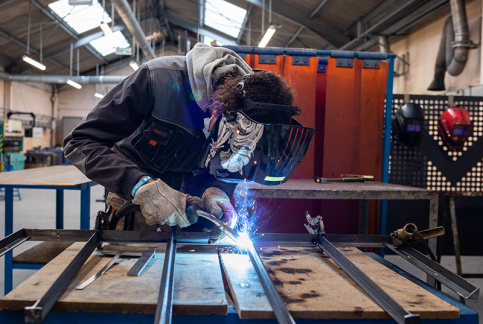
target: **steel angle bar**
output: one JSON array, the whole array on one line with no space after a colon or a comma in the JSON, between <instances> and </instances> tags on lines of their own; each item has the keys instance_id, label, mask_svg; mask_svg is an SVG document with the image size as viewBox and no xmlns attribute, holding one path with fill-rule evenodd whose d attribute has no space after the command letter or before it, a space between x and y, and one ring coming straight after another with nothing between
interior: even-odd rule
<instances>
[{"instance_id":1,"label":"steel angle bar","mask_svg":"<svg viewBox=\"0 0 483 324\"><path fill-rule=\"evenodd\" d=\"M102 241L109 243L121 242L138 243L166 243L171 240L171 235L169 232L147 231L124 231L104 230L102 233ZM208 244L209 237L209 233L201 232L181 232L177 234L177 242L184 244Z\"/></svg>"},{"instance_id":2,"label":"steel angle bar","mask_svg":"<svg viewBox=\"0 0 483 324\"><path fill-rule=\"evenodd\" d=\"M172 226L171 238L167 243L160 288L155 318L155 323L171 323L172 318L173 298L174 270L177 242L177 228Z\"/></svg>"},{"instance_id":3,"label":"steel angle bar","mask_svg":"<svg viewBox=\"0 0 483 324\"><path fill-rule=\"evenodd\" d=\"M378 285L374 282L363 272L346 257L322 235L319 235L319 240L315 243L353 280L372 298L398 323L419 323L419 315L411 313L403 307L388 294Z\"/></svg>"},{"instance_id":4,"label":"steel angle bar","mask_svg":"<svg viewBox=\"0 0 483 324\"><path fill-rule=\"evenodd\" d=\"M264 290L271 305L278 323L284 324L289 323L295 323L294 319L293 319L281 297L276 289L263 264L253 245L249 244L246 249Z\"/></svg>"},{"instance_id":5,"label":"steel angle bar","mask_svg":"<svg viewBox=\"0 0 483 324\"><path fill-rule=\"evenodd\" d=\"M67 242L71 241L82 242L87 242L96 231L94 230L77 230L55 229L24 229L27 236L31 237L31 241L50 241Z\"/></svg>"},{"instance_id":6,"label":"steel angle bar","mask_svg":"<svg viewBox=\"0 0 483 324\"><path fill-rule=\"evenodd\" d=\"M26 241L30 239L30 238L26 233L24 229L22 229L18 231L9 235L0 241L0 257L2 256L16 247Z\"/></svg>"},{"instance_id":7,"label":"steel angle bar","mask_svg":"<svg viewBox=\"0 0 483 324\"><path fill-rule=\"evenodd\" d=\"M395 247L391 244L386 244L385 246L392 250L403 258L417 267L455 292L462 297L472 299L477 299L479 294L479 287L475 286L460 276L446 269L436 262L430 259L418 251L407 245L402 245L398 247Z\"/></svg>"},{"instance_id":8,"label":"steel angle bar","mask_svg":"<svg viewBox=\"0 0 483 324\"><path fill-rule=\"evenodd\" d=\"M25 322L39 322L43 321L53 306L68 287L72 280L80 270L82 266L95 249L100 241L100 236L99 232L95 232L90 238L84 246L64 270L48 290L33 306L25 307Z\"/></svg>"}]
</instances>

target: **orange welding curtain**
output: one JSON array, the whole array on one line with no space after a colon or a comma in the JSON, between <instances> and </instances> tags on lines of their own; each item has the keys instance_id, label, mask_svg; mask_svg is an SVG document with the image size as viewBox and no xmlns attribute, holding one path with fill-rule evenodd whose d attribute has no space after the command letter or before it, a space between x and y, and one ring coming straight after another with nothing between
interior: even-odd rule
<instances>
[{"instance_id":1,"label":"orange welding curtain","mask_svg":"<svg viewBox=\"0 0 483 324\"><path fill-rule=\"evenodd\" d=\"M323 125L323 145L322 172L320 176L330 178L339 177L343 174L356 174L373 175L378 182L382 179L383 115L388 66L387 62L380 62L380 69L363 68L363 60L353 59L353 68L337 67L335 58L329 58L326 70L327 76L325 94L325 111ZM329 233L359 233L359 201L321 201L321 209L325 213L324 222ZM375 203L371 202L369 210L368 232L373 235L376 231L376 218L377 211ZM324 91L322 88L316 91Z\"/></svg>"},{"instance_id":2,"label":"orange welding curtain","mask_svg":"<svg viewBox=\"0 0 483 324\"><path fill-rule=\"evenodd\" d=\"M255 54L247 54L246 60L252 68L257 68L275 72L283 76L291 87L295 94L295 105L299 106L302 111L301 115L294 117L305 126L315 128L316 126L315 113L316 77L318 61L318 57L306 57L310 65L294 65L292 56L277 55L275 64L265 64L259 61L259 55ZM303 233L306 231L303 225L305 221L305 211L312 208L313 201L290 199L285 200L275 199L257 199L259 219L258 222L260 232L282 232L286 233L297 232ZM315 148L313 139L303 160L291 177L293 179L302 178L313 179L314 175L314 154Z\"/></svg>"}]
</instances>

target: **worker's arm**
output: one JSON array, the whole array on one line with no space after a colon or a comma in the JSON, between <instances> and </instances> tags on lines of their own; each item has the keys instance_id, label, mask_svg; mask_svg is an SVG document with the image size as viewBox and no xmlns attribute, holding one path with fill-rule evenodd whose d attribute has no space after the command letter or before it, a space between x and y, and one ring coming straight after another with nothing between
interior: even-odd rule
<instances>
[{"instance_id":1,"label":"worker's arm","mask_svg":"<svg viewBox=\"0 0 483 324\"><path fill-rule=\"evenodd\" d=\"M153 97L149 67L143 65L142 67L115 86L64 140L64 149L66 157L69 161L83 172L86 176L126 199L131 199L131 191L134 186L145 174L133 163L111 149L115 143L127 137L135 131L145 117L149 115L153 107Z\"/></svg>"}]
</instances>

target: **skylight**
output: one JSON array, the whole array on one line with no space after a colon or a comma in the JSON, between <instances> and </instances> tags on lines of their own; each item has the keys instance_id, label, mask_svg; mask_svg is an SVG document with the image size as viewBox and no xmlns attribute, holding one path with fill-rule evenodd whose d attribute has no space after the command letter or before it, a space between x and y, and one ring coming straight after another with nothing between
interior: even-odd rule
<instances>
[{"instance_id":1,"label":"skylight","mask_svg":"<svg viewBox=\"0 0 483 324\"><path fill-rule=\"evenodd\" d=\"M59 0L48 5L51 10L62 19L79 34L100 27L101 22L109 23L111 22L111 18L99 3L97 0L93 0L92 5L69 5L69 0ZM91 45L100 53L104 56L106 56L115 52L116 48L129 48L130 45L124 36L119 30L110 36L104 36L90 42Z\"/></svg>"},{"instance_id":2,"label":"skylight","mask_svg":"<svg viewBox=\"0 0 483 324\"><path fill-rule=\"evenodd\" d=\"M94 40L89 43L100 53L104 56L114 53L118 47L121 48L126 48L130 47L129 43L125 38L120 31L116 31L110 36L104 36L100 38Z\"/></svg>"},{"instance_id":3,"label":"skylight","mask_svg":"<svg viewBox=\"0 0 483 324\"><path fill-rule=\"evenodd\" d=\"M206 0L205 7L204 24L236 38L239 34L245 17L247 12L246 10L223 0Z\"/></svg>"},{"instance_id":4,"label":"skylight","mask_svg":"<svg viewBox=\"0 0 483 324\"><path fill-rule=\"evenodd\" d=\"M50 9L51 9L79 34L81 34L92 29L99 27L101 20L107 23L111 23L111 19L110 17L101 6L98 1L94 0L92 5L74 5L76 6L69 5L68 0L59 0L48 5Z\"/></svg>"}]
</instances>

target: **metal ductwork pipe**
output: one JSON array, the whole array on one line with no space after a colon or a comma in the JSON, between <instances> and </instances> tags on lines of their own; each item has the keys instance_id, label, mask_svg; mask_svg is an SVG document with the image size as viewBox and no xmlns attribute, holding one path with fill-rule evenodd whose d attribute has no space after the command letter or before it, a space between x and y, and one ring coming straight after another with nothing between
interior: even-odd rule
<instances>
[{"instance_id":1,"label":"metal ductwork pipe","mask_svg":"<svg viewBox=\"0 0 483 324\"><path fill-rule=\"evenodd\" d=\"M450 0L452 16L448 17L445 23L441 39L435 66L435 71L434 78L427 90L436 91L445 90L444 79L446 70L450 75L455 76L459 75L463 70L467 62L469 49L477 47L469 39L469 31L464 0Z\"/></svg>"},{"instance_id":2,"label":"metal ductwork pipe","mask_svg":"<svg viewBox=\"0 0 483 324\"><path fill-rule=\"evenodd\" d=\"M153 50L150 46L146 39L145 34L126 0L114 0L112 1L119 15L130 32L136 39L145 56L150 60L156 58L156 56Z\"/></svg>"},{"instance_id":3,"label":"metal ductwork pipe","mask_svg":"<svg viewBox=\"0 0 483 324\"><path fill-rule=\"evenodd\" d=\"M71 80L80 84L96 84L100 83L107 84L116 84L122 81L126 76L74 76L52 75L11 75L0 70L0 79L9 81L22 82L34 82L54 84L65 84L67 80Z\"/></svg>"}]
</instances>

